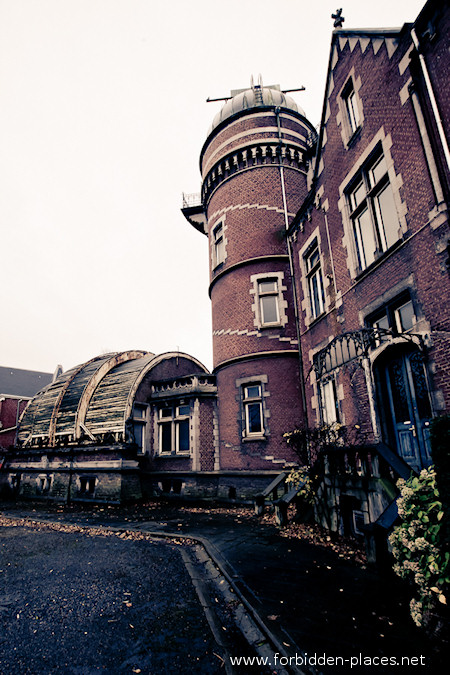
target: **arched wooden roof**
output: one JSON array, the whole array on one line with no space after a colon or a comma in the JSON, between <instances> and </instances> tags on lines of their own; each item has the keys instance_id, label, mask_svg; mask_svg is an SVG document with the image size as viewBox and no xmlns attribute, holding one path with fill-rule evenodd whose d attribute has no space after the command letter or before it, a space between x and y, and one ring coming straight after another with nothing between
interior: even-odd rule
<instances>
[{"instance_id":1,"label":"arched wooden roof","mask_svg":"<svg viewBox=\"0 0 450 675\"><path fill-rule=\"evenodd\" d=\"M113 437L118 440L125 440L125 424L132 414L134 399L140 385L147 374L166 360L182 358L192 364L192 372L207 373L207 369L198 361L189 355L178 353L167 353L156 356L152 353L141 351L130 351L99 356L64 373L34 397L23 414L19 425L18 438L18 446L38 445L45 447L52 447L62 444L87 441L96 442Z\"/></svg>"},{"instance_id":2,"label":"arched wooden roof","mask_svg":"<svg viewBox=\"0 0 450 675\"><path fill-rule=\"evenodd\" d=\"M142 351L130 351L99 356L64 373L35 396L26 409L20 422L18 436L18 445L43 444L52 447L60 441L76 441L86 436L94 440L97 434L124 432L125 421L124 414L130 390L142 369L154 358L154 354Z\"/></svg>"}]
</instances>

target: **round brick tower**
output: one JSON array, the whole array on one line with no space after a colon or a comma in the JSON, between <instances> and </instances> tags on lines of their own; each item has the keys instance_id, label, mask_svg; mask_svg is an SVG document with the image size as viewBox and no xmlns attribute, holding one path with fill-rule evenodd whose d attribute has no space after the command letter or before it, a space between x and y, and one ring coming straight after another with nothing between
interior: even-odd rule
<instances>
[{"instance_id":1,"label":"round brick tower","mask_svg":"<svg viewBox=\"0 0 450 675\"><path fill-rule=\"evenodd\" d=\"M307 194L306 161L308 142L316 133L295 102L276 87L264 87L260 84L247 90L234 91L214 120L201 153L200 163L202 178L201 206L185 214L192 223L208 235L210 260L210 294L212 307L214 372L217 378L218 398L219 470L224 471L278 471L296 459L282 436L302 422L303 416L299 367L298 340L289 254L285 232Z\"/></svg>"}]
</instances>

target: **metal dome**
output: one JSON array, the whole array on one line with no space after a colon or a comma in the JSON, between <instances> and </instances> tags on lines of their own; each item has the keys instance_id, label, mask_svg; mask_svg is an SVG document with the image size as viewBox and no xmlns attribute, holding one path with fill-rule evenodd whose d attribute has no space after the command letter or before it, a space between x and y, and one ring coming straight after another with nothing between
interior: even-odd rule
<instances>
[{"instance_id":1,"label":"metal dome","mask_svg":"<svg viewBox=\"0 0 450 675\"><path fill-rule=\"evenodd\" d=\"M285 108L292 110L304 116L304 111L297 104L292 97L288 96L280 90L279 85L273 85L265 87L261 84L253 85L248 89L232 92L232 97L226 101L222 108L216 115L208 132L208 135L222 122L228 118L242 111L260 107L266 107L271 106Z\"/></svg>"}]
</instances>

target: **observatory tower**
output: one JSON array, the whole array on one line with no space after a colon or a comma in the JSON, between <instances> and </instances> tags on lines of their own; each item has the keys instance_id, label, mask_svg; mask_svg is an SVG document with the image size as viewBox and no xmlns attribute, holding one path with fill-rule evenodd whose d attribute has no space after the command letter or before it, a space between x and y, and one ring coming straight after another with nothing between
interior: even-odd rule
<instances>
[{"instance_id":1,"label":"observatory tower","mask_svg":"<svg viewBox=\"0 0 450 675\"><path fill-rule=\"evenodd\" d=\"M307 155L315 130L296 103L276 86L264 87L260 81L248 89L233 91L214 119L201 152L202 189L200 203L183 207L185 217L209 238L210 280L209 291L212 307L214 373L218 381L218 471L278 471L296 459L282 436L303 421L299 351L294 295L286 230L307 194Z\"/></svg>"}]
</instances>

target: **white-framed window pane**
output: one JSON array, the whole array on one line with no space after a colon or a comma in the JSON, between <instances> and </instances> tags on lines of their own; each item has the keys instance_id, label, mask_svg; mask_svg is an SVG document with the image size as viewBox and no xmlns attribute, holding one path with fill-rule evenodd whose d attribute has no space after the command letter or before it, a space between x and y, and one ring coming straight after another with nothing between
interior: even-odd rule
<instances>
[{"instance_id":1,"label":"white-framed window pane","mask_svg":"<svg viewBox=\"0 0 450 675\"><path fill-rule=\"evenodd\" d=\"M170 408L161 408L159 412L160 419L161 418L172 418L172 409Z\"/></svg>"},{"instance_id":2,"label":"white-framed window pane","mask_svg":"<svg viewBox=\"0 0 450 675\"><path fill-rule=\"evenodd\" d=\"M269 296L263 296L260 298L261 308L261 316L263 324L277 323L279 322L278 307L278 296Z\"/></svg>"},{"instance_id":3,"label":"white-framed window pane","mask_svg":"<svg viewBox=\"0 0 450 675\"><path fill-rule=\"evenodd\" d=\"M134 426L134 436L135 442L137 445L140 451L142 452L144 451L145 429L145 424L135 423Z\"/></svg>"},{"instance_id":4,"label":"white-framed window pane","mask_svg":"<svg viewBox=\"0 0 450 675\"><path fill-rule=\"evenodd\" d=\"M369 209L365 209L356 220L355 225L355 236L360 268L364 269L370 265L375 260L376 242Z\"/></svg>"},{"instance_id":5,"label":"white-framed window pane","mask_svg":"<svg viewBox=\"0 0 450 675\"><path fill-rule=\"evenodd\" d=\"M262 406L260 402L255 402L246 404L246 418L247 432L250 434L261 433L263 428L262 425Z\"/></svg>"},{"instance_id":6,"label":"white-framed window pane","mask_svg":"<svg viewBox=\"0 0 450 675\"><path fill-rule=\"evenodd\" d=\"M172 422L165 422L160 424L160 453L168 453L172 452Z\"/></svg>"},{"instance_id":7,"label":"white-framed window pane","mask_svg":"<svg viewBox=\"0 0 450 675\"><path fill-rule=\"evenodd\" d=\"M267 293L277 293L278 289L277 288L277 281L275 280L268 280L266 281L260 281L259 284L259 294L261 295Z\"/></svg>"},{"instance_id":8,"label":"white-framed window pane","mask_svg":"<svg viewBox=\"0 0 450 675\"><path fill-rule=\"evenodd\" d=\"M348 94L346 98L346 106L350 125L352 132L356 131L360 123L359 114L357 106L356 96L354 90L351 90Z\"/></svg>"},{"instance_id":9,"label":"white-framed window pane","mask_svg":"<svg viewBox=\"0 0 450 675\"><path fill-rule=\"evenodd\" d=\"M369 178L370 186L372 187L378 183L381 179L387 172L387 167L385 159L383 155L382 155L371 168L369 172Z\"/></svg>"},{"instance_id":10,"label":"white-framed window pane","mask_svg":"<svg viewBox=\"0 0 450 675\"><path fill-rule=\"evenodd\" d=\"M190 442L189 444L190 436L190 428L189 419L185 419L177 422L177 452L188 452L190 448Z\"/></svg>"},{"instance_id":11,"label":"white-framed window pane","mask_svg":"<svg viewBox=\"0 0 450 675\"><path fill-rule=\"evenodd\" d=\"M380 226L380 234L383 246L383 250L385 250L394 244L399 239L399 224L392 190L389 184L374 198L374 202Z\"/></svg>"},{"instance_id":12,"label":"white-framed window pane","mask_svg":"<svg viewBox=\"0 0 450 675\"><path fill-rule=\"evenodd\" d=\"M260 398L261 396L261 386L259 385L251 385L246 387L245 388L245 398L247 399L256 398Z\"/></svg>"},{"instance_id":13,"label":"white-framed window pane","mask_svg":"<svg viewBox=\"0 0 450 675\"><path fill-rule=\"evenodd\" d=\"M321 385L322 414L324 423L330 425L338 421L337 404L334 380L329 380Z\"/></svg>"},{"instance_id":14,"label":"white-framed window pane","mask_svg":"<svg viewBox=\"0 0 450 675\"><path fill-rule=\"evenodd\" d=\"M320 256L318 248L316 248L308 255L307 260L307 267L308 271L311 271L316 265L320 264Z\"/></svg>"},{"instance_id":15,"label":"white-framed window pane","mask_svg":"<svg viewBox=\"0 0 450 675\"><path fill-rule=\"evenodd\" d=\"M178 407L177 411L177 415L180 416L188 416L190 413L190 406L188 405L182 405Z\"/></svg>"},{"instance_id":16,"label":"white-framed window pane","mask_svg":"<svg viewBox=\"0 0 450 675\"><path fill-rule=\"evenodd\" d=\"M223 228L222 223L214 229L214 248L215 264L217 265L223 262L224 258L224 247L223 232Z\"/></svg>"},{"instance_id":17,"label":"white-framed window pane","mask_svg":"<svg viewBox=\"0 0 450 675\"><path fill-rule=\"evenodd\" d=\"M366 195L366 190L365 186L362 181L356 188L354 188L350 195L351 208L354 209L365 199Z\"/></svg>"},{"instance_id":18,"label":"white-framed window pane","mask_svg":"<svg viewBox=\"0 0 450 675\"><path fill-rule=\"evenodd\" d=\"M413 325L415 317L413 305L411 301L409 301L395 310L395 315L396 327L399 332L403 332L411 329Z\"/></svg>"},{"instance_id":19,"label":"white-framed window pane","mask_svg":"<svg viewBox=\"0 0 450 675\"><path fill-rule=\"evenodd\" d=\"M309 278L310 284L311 306L311 311L314 318L318 317L324 310L324 295L322 278L320 270L317 270L313 276Z\"/></svg>"},{"instance_id":20,"label":"white-framed window pane","mask_svg":"<svg viewBox=\"0 0 450 675\"><path fill-rule=\"evenodd\" d=\"M384 329L388 329L390 328L389 319L387 315L388 314L385 314L375 321L373 325L377 328Z\"/></svg>"}]
</instances>

